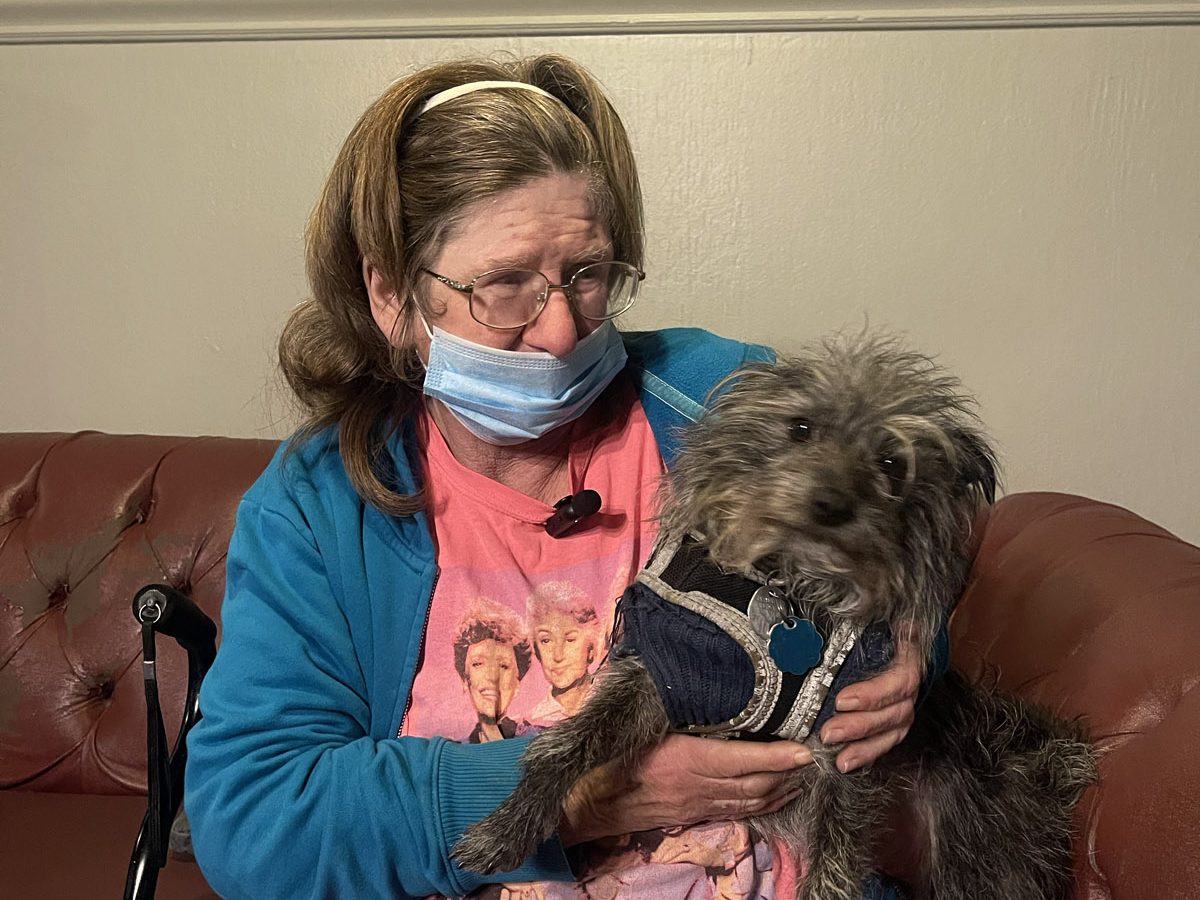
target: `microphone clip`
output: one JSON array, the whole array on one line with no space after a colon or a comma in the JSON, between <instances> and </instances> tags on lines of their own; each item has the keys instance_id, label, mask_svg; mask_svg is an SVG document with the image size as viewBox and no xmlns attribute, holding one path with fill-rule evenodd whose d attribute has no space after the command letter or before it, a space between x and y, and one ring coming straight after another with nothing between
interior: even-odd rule
<instances>
[{"instance_id":1,"label":"microphone clip","mask_svg":"<svg viewBox=\"0 0 1200 900\"><path fill-rule=\"evenodd\" d=\"M545 530L553 538L562 538L583 521L598 512L602 504L600 494L594 490L586 489L577 493L564 497L554 504L554 512L544 523Z\"/></svg>"}]
</instances>

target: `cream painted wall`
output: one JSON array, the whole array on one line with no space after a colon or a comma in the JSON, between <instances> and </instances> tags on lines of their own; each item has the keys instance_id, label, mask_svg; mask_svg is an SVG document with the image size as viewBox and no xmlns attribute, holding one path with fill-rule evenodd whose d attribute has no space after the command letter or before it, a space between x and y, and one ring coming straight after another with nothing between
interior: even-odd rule
<instances>
[{"instance_id":1,"label":"cream painted wall","mask_svg":"<svg viewBox=\"0 0 1200 900\"><path fill-rule=\"evenodd\" d=\"M300 255L303 222L340 141L364 106L396 75L424 62L470 52L561 50L582 59L606 82L636 141L647 196L650 280L629 325L698 324L786 349L833 328L869 321L899 329L956 370L974 391L1006 463L1008 489L1072 490L1129 506L1200 542L1200 484L1193 461L1200 436L1195 420L1200 368L1200 26L1167 27L614 36L512 40L354 40L0 47L0 429L285 435L294 420L273 373L273 343L290 307L305 294Z\"/></svg>"}]
</instances>

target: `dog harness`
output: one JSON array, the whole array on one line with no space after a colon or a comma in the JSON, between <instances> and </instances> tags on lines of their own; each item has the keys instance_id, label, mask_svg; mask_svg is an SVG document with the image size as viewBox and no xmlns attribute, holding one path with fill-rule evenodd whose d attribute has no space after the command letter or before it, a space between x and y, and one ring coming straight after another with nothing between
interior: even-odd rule
<instances>
[{"instance_id":1,"label":"dog harness","mask_svg":"<svg viewBox=\"0 0 1200 900\"><path fill-rule=\"evenodd\" d=\"M636 655L655 681L673 730L756 740L780 738L802 741L832 715L838 691L879 671L891 660L895 648L886 623L875 623L864 628L843 621L824 626L798 616L795 605L768 583L721 570L691 537L655 545L650 560L618 602L615 657Z\"/></svg>"}]
</instances>

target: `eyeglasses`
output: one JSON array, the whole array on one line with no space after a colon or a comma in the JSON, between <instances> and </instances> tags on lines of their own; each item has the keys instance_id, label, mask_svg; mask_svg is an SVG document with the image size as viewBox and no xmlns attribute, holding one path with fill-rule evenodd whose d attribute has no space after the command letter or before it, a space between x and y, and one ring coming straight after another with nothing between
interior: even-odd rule
<instances>
[{"instance_id":1,"label":"eyeglasses","mask_svg":"<svg viewBox=\"0 0 1200 900\"><path fill-rule=\"evenodd\" d=\"M563 289L575 311L584 319L602 321L617 317L633 305L645 273L631 264L616 261L594 263L583 266L564 284L552 284L544 274L533 270L506 268L488 271L467 283L461 283L427 269L421 270L451 288L467 295L472 319L487 327L500 330L518 329L534 321L545 307L552 289Z\"/></svg>"}]
</instances>

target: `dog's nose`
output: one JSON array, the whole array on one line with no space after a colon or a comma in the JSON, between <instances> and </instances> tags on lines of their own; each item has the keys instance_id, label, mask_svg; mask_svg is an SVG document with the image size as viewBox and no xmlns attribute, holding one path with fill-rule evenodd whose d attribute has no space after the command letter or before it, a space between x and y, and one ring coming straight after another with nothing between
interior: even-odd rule
<instances>
[{"instance_id":1,"label":"dog's nose","mask_svg":"<svg viewBox=\"0 0 1200 900\"><path fill-rule=\"evenodd\" d=\"M848 492L832 487L821 487L814 491L811 503L811 514L814 521L818 524L831 527L842 525L854 518L855 512L855 504L854 497Z\"/></svg>"}]
</instances>

